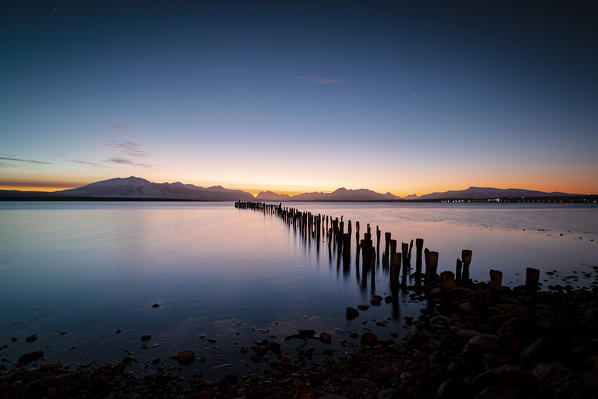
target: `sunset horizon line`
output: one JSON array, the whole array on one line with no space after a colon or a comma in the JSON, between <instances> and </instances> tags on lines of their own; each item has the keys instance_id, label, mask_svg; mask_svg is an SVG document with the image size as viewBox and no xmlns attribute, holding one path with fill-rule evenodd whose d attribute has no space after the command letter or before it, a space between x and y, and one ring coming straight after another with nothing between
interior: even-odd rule
<instances>
[{"instance_id":1,"label":"sunset horizon line","mask_svg":"<svg viewBox=\"0 0 598 399\"><path fill-rule=\"evenodd\" d=\"M14 182L0 182L0 190L11 191L34 192L45 192L50 193L79 188L93 183L120 178L122 179L135 177L149 181L151 183L162 184L167 183L171 184L178 183L204 188L220 186L226 189L235 190L240 190L249 193L255 197L262 192L270 192L275 194L290 195L290 196L307 193L330 193L343 188L349 190L369 190L378 193L384 194L389 193L395 196L402 198L415 195L419 197L437 192L456 191L460 191L472 188L488 188L506 190L510 189L517 190L525 190L540 191L546 193L561 193L593 196L598 194L590 191L585 191L581 192L556 189L548 189L531 186L510 186L486 184L470 184L463 186L445 186L431 190L416 192L405 192L397 194L397 191L385 190L341 184L334 188L321 189L319 188L308 188L301 190L290 190L282 188L278 189L274 186L270 187L256 187L237 185L233 183L210 184L208 183L186 183L180 180L158 180L154 181L147 178L131 175L132 176L122 177L118 176L113 178L92 180L84 183L80 182L68 184L58 182L54 183L38 184L41 182L22 182L21 184Z\"/></svg>"}]
</instances>

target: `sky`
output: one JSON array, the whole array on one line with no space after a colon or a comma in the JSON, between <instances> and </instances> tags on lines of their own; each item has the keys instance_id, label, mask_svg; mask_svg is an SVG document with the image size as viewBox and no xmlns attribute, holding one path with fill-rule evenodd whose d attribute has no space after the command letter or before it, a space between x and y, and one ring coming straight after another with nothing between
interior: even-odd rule
<instances>
[{"instance_id":1,"label":"sky","mask_svg":"<svg viewBox=\"0 0 598 399\"><path fill-rule=\"evenodd\" d=\"M4 6L0 18L0 189L59 190L114 177L139 176L155 182L180 181L197 185L283 192L331 191L339 187L364 188L401 195L480 186L598 194L598 4L591 2L450 2L416 1L402 2L298 1L268 2L186 1L100 2L24 1Z\"/></svg>"}]
</instances>

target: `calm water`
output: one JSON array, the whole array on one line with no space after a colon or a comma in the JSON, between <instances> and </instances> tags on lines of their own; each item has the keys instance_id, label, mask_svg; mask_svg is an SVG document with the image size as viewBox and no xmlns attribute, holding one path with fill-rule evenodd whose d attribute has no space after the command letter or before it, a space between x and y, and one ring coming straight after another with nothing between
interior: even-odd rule
<instances>
[{"instance_id":1,"label":"calm water","mask_svg":"<svg viewBox=\"0 0 598 399\"><path fill-rule=\"evenodd\" d=\"M345 321L344 307L369 302L372 294L388 294L388 277L380 269L373 283L356 274L353 260L349 272L337 267L336 259L330 260L326 244L306 243L278 218L253 211L235 209L232 203L118 203L0 202L0 346L9 345L0 355L14 362L21 354L40 349L45 351L45 362L83 363L119 360L129 351L140 360L137 367L141 370L148 360L160 357L165 368L176 363L166 358L181 350L192 350L206 362L195 362L190 371L209 375L244 372L255 368L248 355L239 354L240 345L250 345L259 338L277 341L303 327L332 333L337 355L353 349L338 345L351 332L370 328L382 338L394 332L404 335L403 316L417 315L421 305L403 295L398 307L387 304L371 308L352 321ZM559 280L566 275L582 275L598 263L598 206L566 205L327 203L297 203L286 205L360 222L362 234L368 222L390 232L399 242L422 236L425 246L440 253L439 270L452 269L462 249L473 249L472 278L487 281L489 268L503 270L505 284L520 284L525 266L533 266L545 271L559 271L545 283ZM144 346L139 339L142 334L152 334L152 340ZM25 336L38 334L38 341L25 344ZM319 352L327 345L310 340ZM282 350L295 354L294 342ZM386 328L374 325L381 319L388 322ZM589 284L583 277L571 284ZM162 303L159 309L150 308L155 301ZM207 343L206 338L216 338L216 343Z\"/></svg>"}]
</instances>

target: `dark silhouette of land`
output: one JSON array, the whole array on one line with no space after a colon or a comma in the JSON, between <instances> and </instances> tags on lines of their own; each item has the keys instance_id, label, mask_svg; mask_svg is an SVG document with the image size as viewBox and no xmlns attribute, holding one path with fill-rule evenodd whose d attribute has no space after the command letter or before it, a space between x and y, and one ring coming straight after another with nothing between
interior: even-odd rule
<instances>
[{"instance_id":1,"label":"dark silhouette of land","mask_svg":"<svg viewBox=\"0 0 598 399\"><path fill-rule=\"evenodd\" d=\"M249 192L225 188L221 186L201 187L180 182L170 183L156 183L140 178L132 176L125 178L115 178L97 182L73 189L48 192L9 190L0 190L0 200L9 201L19 200L24 201L235 201L239 200L248 201L254 200L282 202L287 201L327 201L336 202L383 201L427 202L450 201L485 202L550 202L555 203L566 202L593 203L598 200L598 195L573 194L561 192L547 192L514 188L504 189L485 187L471 187L467 189L432 193L419 196L412 194L402 198L388 192L384 194L367 189L353 189L339 188L332 192L312 192L293 195L276 193L271 191L262 191L255 197Z\"/></svg>"}]
</instances>

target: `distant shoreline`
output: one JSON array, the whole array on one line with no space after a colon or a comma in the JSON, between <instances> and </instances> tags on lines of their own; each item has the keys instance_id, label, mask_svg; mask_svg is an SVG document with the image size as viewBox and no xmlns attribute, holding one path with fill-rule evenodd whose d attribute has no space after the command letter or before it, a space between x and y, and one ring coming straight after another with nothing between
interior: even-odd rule
<instances>
[{"instance_id":1,"label":"distant shoreline","mask_svg":"<svg viewBox=\"0 0 598 399\"><path fill-rule=\"evenodd\" d=\"M545 197L515 198L480 199L466 198L440 199L400 199L378 200L296 200L286 201L264 200L253 200L257 202L280 203L291 202L351 203L463 203L496 204L506 203L537 204L560 204L579 203L594 204L598 203L598 195L591 195L589 196ZM0 196L0 201L41 201L64 202L74 202L78 201L89 202L235 202L235 200L201 200L195 199L173 198L115 197L88 197L66 196L19 194L16 193L12 195L6 195Z\"/></svg>"}]
</instances>

